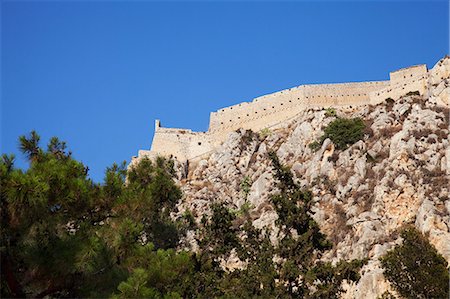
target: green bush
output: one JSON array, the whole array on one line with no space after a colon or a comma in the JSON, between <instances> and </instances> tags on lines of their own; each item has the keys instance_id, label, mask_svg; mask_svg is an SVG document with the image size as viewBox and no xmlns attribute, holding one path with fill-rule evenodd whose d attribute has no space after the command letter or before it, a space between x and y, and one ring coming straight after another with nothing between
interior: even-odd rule
<instances>
[{"instance_id":1,"label":"green bush","mask_svg":"<svg viewBox=\"0 0 450 299\"><path fill-rule=\"evenodd\" d=\"M337 116L336 111L334 108L327 108L325 114L326 117L335 117Z\"/></svg>"},{"instance_id":2,"label":"green bush","mask_svg":"<svg viewBox=\"0 0 450 299\"><path fill-rule=\"evenodd\" d=\"M362 139L364 135L364 131L365 125L362 119L358 118L349 119L339 118L332 122L326 127L324 131L325 133L322 139L330 138L335 145L339 149L344 149Z\"/></svg>"},{"instance_id":3,"label":"green bush","mask_svg":"<svg viewBox=\"0 0 450 299\"><path fill-rule=\"evenodd\" d=\"M239 210L237 210L236 215L238 217L244 216L249 214L250 210L254 208L254 206L251 202L247 201L245 201L244 205L243 203Z\"/></svg>"},{"instance_id":4,"label":"green bush","mask_svg":"<svg viewBox=\"0 0 450 299\"><path fill-rule=\"evenodd\" d=\"M243 194L246 199L247 197L250 192L250 191L252 184L251 178L249 176L245 176L243 180L241 181L240 186L241 191Z\"/></svg>"},{"instance_id":5,"label":"green bush","mask_svg":"<svg viewBox=\"0 0 450 299\"><path fill-rule=\"evenodd\" d=\"M343 118L338 118L331 122L324 130L324 135L317 141L313 142L308 146L314 150L318 150L325 139L330 138L335 145L337 149L344 149L360 140L364 137L364 133L365 125L362 119L358 118L347 119Z\"/></svg>"},{"instance_id":6,"label":"green bush","mask_svg":"<svg viewBox=\"0 0 450 299\"><path fill-rule=\"evenodd\" d=\"M406 298L449 298L449 291L448 287L449 279L449 275L446 261L436 250L421 233L413 228L409 228L400 233L403 239L403 244L397 246L380 259L383 267L385 276L396 289L400 295Z\"/></svg>"},{"instance_id":7,"label":"green bush","mask_svg":"<svg viewBox=\"0 0 450 299\"><path fill-rule=\"evenodd\" d=\"M312 151L318 151L316 150L320 149L321 145L323 141L319 142L318 141L314 141L312 142L308 145L310 149L314 150Z\"/></svg>"},{"instance_id":8,"label":"green bush","mask_svg":"<svg viewBox=\"0 0 450 299\"><path fill-rule=\"evenodd\" d=\"M331 122L324 130L324 134L318 141L314 141L308 145L313 151L317 151L321 146L324 140L328 138L335 144L336 148L342 150L364 138L364 133L365 125L362 119L358 118L347 119L343 118L338 118Z\"/></svg>"},{"instance_id":9,"label":"green bush","mask_svg":"<svg viewBox=\"0 0 450 299\"><path fill-rule=\"evenodd\" d=\"M259 135L262 140L263 139L271 135L272 133L270 129L269 128L265 128L263 129L259 132Z\"/></svg>"},{"instance_id":10,"label":"green bush","mask_svg":"<svg viewBox=\"0 0 450 299\"><path fill-rule=\"evenodd\" d=\"M197 226L194 215L193 214L191 210L187 209L186 209L182 216L182 223L183 223L185 228L188 229L195 229Z\"/></svg>"}]
</instances>

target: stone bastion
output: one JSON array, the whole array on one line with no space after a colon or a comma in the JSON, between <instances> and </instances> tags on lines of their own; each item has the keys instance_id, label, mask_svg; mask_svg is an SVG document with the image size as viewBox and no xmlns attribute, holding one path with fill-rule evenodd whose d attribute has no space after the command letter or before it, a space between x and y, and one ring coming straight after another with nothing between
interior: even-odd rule
<instances>
[{"instance_id":1,"label":"stone bastion","mask_svg":"<svg viewBox=\"0 0 450 299\"><path fill-rule=\"evenodd\" d=\"M268 128L274 128L293 118L300 112L310 108L321 108L338 107L350 110L357 106L364 105L376 105L390 98L395 101L409 92L417 92L427 97L433 97L441 105L449 105L449 91L446 84L449 79L450 60L448 55L442 59L429 71L425 65L416 65L391 72L389 80L381 81L329 84L302 85L259 97L247 102L227 107L211 113L209 127L206 132L194 132L188 129L168 128L162 127L159 120L155 120L155 131L150 151L146 150L140 150L137 157L132 158L131 165L143 157L153 158L158 155L165 156L171 156L180 161L197 160L206 156L221 144L227 137L229 133L241 128L259 131Z\"/></svg>"}]
</instances>

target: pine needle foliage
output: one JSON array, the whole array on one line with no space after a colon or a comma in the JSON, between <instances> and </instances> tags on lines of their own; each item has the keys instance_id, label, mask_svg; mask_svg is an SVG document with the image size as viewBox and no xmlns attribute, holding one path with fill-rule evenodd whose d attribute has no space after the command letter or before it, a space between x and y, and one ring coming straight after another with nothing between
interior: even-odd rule
<instances>
[{"instance_id":1,"label":"pine needle foliage","mask_svg":"<svg viewBox=\"0 0 450 299\"><path fill-rule=\"evenodd\" d=\"M106 170L104 184L95 184L88 178L88 167L73 159L64 142L55 137L51 138L45 150L39 146L40 136L33 130L28 136L20 136L19 148L29 160L31 166L25 171L15 169L13 156L3 155L0 160L1 230L1 257L2 261L1 290L2 297L109 297L117 288L120 282L126 280L130 270L126 266L130 257L135 256L139 247L153 242L156 249L163 248L173 248L177 245L179 236L176 224L168 217L182 193L173 181L173 162L160 158L153 162L145 160L130 171L128 179L125 164L114 164Z\"/></svg>"},{"instance_id":2,"label":"pine needle foliage","mask_svg":"<svg viewBox=\"0 0 450 299\"><path fill-rule=\"evenodd\" d=\"M380 259L384 270L384 274L386 277L403 298L449 298L449 269L446 261L427 240L424 236L413 227L409 227L402 231L401 236L403 239L403 243L397 246Z\"/></svg>"},{"instance_id":3,"label":"pine needle foliage","mask_svg":"<svg viewBox=\"0 0 450 299\"><path fill-rule=\"evenodd\" d=\"M73 158L65 143L57 138L51 138L45 150L39 146L40 137L35 131L19 138L21 150L29 160L31 166L25 171L14 168L14 156L3 155L0 159L1 265L1 297L66 298L84 297L95 298L267 298L336 298L340 293L343 280L356 281L362 261L342 262L335 266L316 261L330 245L311 216L313 195L295 181L289 168L281 164L275 154L271 153L278 194L273 195L272 202L279 219L276 224L284 236L277 247L273 245L268 233L253 227L249 202L238 214L224 203L211 204L211 217L205 217L201 223L196 223L193 215L188 212L178 220L171 219L183 194L174 181L174 162L160 157L155 160L144 159L127 168L126 163L114 164L106 169L102 184L95 184L89 179L87 167ZM181 250L179 240L182 235L194 229L197 233L197 252ZM243 263L243 267L234 271L225 271L220 265L231 256L233 251ZM246 194L251 182L245 177L242 189Z\"/></svg>"}]
</instances>

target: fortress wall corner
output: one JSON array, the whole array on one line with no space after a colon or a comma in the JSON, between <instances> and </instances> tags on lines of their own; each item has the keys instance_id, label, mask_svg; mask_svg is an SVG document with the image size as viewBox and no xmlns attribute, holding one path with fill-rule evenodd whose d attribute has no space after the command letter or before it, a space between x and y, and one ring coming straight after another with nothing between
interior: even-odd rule
<instances>
[{"instance_id":1,"label":"fortress wall corner","mask_svg":"<svg viewBox=\"0 0 450 299\"><path fill-rule=\"evenodd\" d=\"M211 138L208 134L200 132L193 132L190 130L165 128L159 128L155 133L151 148L151 152L160 154L164 156L172 156L180 161L185 160L200 156L213 149Z\"/></svg>"},{"instance_id":2,"label":"fortress wall corner","mask_svg":"<svg viewBox=\"0 0 450 299\"><path fill-rule=\"evenodd\" d=\"M390 74L390 78L391 78L389 86L381 90L372 92L370 94L370 104L375 105L383 102L389 98L396 100L410 92L418 92L423 96L427 91L428 81L430 72L428 72L426 65L419 65L392 72Z\"/></svg>"},{"instance_id":3,"label":"fortress wall corner","mask_svg":"<svg viewBox=\"0 0 450 299\"><path fill-rule=\"evenodd\" d=\"M155 122L155 132L158 131L161 126L161 123L159 119L156 119Z\"/></svg>"},{"instance_id":4,"label":"fortress wall corner","mask_svg":"<svg viewBox=\"0 0 450 299\"><path fill-rule=\"evenodd\" d=\"M220 127L220 119L218 115L219 112L211 112L210 114L209 123L209 127L208 125L209 130L213 130Z\"/></svg>"},{"instance_id":5,"label":"fortress wall corner","mask_svg":"<svg viewBox=\"0 0 450 299\"><path fill-rule=\"evenodd\" d=\"M422 64L423 65L418 65L405 68L392 72L390 72L390 79L391 85L395 85L409 80L413 78L420 77L427 74L427 69L426 65Z\"/></svg>"}]
</instances>

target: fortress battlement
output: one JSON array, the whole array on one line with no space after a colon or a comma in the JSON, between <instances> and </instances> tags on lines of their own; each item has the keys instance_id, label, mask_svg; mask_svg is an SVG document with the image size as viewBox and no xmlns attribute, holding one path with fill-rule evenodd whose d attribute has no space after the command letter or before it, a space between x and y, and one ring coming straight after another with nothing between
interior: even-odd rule
<instances>
[{"instance_id":1,"label":"fortress battlement","mask_svg":"<svg viewBox=\"0 0 450 299\"><path fill-rule=\"evenodd\" d=\"M295 87L258 97L249 102L244 102L220 109L210 114L210 122L207 132L194 132L188 129L168 128L161 127L160 120L155 120L155 132L150 151L140 150L137 158L146 156L151 158L157 155L172 156L181 161L196 159L203 157L219 146L227 137L229 133L241 128L256 131L277 126L296 116L300 112L310 108L320 108L339 107L351 109L361 105L375 105L381 103L389 98L396 100L409 92L416 92L433 97L441 104L448 105L449 97L447 85L441 83L449 80L450 58L447 56L442 59L430 70L423 64L400 69L390 73L389 80L383 81L301 85ZM433 86L433 95L429 86Z\"/></svg>"}]
</instances>

